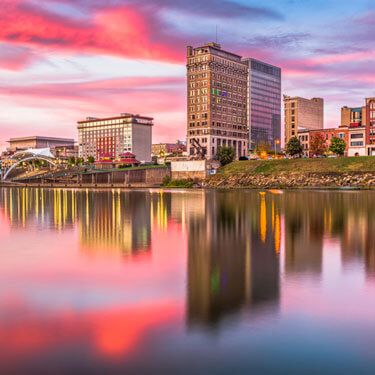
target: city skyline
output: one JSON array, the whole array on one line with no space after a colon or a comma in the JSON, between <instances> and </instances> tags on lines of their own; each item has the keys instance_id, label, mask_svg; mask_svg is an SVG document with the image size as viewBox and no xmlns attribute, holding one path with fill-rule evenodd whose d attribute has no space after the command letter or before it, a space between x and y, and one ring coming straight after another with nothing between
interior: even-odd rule
<instances>
[{"instance_id":1,"label":"city skyline","mask_svg":"<svg viewBox=\"0 0 375 375\"><path fill-rule=\"evenodd\" d=\"M340 123L340 107L345 106L360 106L364 97L374 96L375 69L371 62L375 56L373 39L375 7L370 1L362 0L352 4L335 1L268 1L260 8L255 1L225 1L211 0L203 3L157 0L145 5L140 1L70 1L1 0L4 15L1 20L0 43L0 99L2 103L0 149L7 146L6 141L11 137L38 134L76 138L76 121L88 116L105 116L126 111L155 117L154 142L186 138L186 87L185 54L187 45L204 43L215 40L218 26L218 40L224 48L245 56L251 56L283 68L282 93L293 96L320 97L325 98L325 127L337 127ZM228 16L234 21L228 28L226 21ZM348 33L348 25L355 25Z\"/></svg>"}]
</instances>

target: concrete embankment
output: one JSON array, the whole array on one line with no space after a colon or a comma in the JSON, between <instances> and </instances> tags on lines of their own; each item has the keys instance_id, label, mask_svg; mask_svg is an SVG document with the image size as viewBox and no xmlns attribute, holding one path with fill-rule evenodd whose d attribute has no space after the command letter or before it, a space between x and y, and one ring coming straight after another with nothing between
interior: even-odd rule
<instances>
[{"instance_id":1,"label":"concrete embankment","mask_svg":"<svg viewBox=\"0 0 375 375\"><path fill-rule=\"evenodd\" d=\"M170 169L166 167L157 167L142 167L119 170L110 169L108 170L98 170L94 169L78 173L74 171L64 171L41 176L42 177L34 176L30 178L24 177L15 181L3 182L0 186L17 187L21 186L32 187L55 188L151 188L160 186L166 176L170 176Z\"/></svg>"}]
</instances>

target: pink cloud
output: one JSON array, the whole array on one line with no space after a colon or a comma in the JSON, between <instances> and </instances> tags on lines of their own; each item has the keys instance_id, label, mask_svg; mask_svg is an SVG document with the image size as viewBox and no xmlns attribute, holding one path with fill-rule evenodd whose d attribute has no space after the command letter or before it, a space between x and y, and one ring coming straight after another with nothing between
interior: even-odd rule
<instances>
[{"instance_id":1,"label":"pink cloud","mask_svg":"<svg viewBox=\"0 0 375 375\"><path fill-rule=\"evenodd\" d=\"M165 25L161 25L152 15L130 6L119 6L95 10L91 17L86 20L69 19L23 3L18 0L16 1L5 0L0 21L0 40L14 44L37 47L42 50L52 49L56 51L71 53L97 53L135 58L150 59L163 61L182 62L184 54L184 49L179 50L174 47L178 44L185 45L175 35L168 35Z\"/></svg>"},{"instance_id":2,"label":"pink cloud","mask_svg":"<svg viewBox=\"0 0 375 375\"><path fill-rule=\"evenodd\" d=\"M10 44L2 44L0 47L0 69L5 69L9 70L18 71L22 70L35 61L41 59L30 50L30 49L23 47L18 46L14 46Z\"/></svg>"}]
</instances>

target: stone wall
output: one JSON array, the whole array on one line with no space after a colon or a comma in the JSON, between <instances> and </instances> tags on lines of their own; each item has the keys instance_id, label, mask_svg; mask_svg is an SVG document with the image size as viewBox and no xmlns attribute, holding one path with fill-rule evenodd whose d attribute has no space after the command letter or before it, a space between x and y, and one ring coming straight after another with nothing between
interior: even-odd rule
<instances>
[{"instance_id":1,"label":"stone wall","mask_svg":"<svg viewBox=\"0 0 375 375\"><path fill-rule=\"evenodd\" d=\"M95 172L82 175L79 182L83 184L108 184L123 185L142 183L152 185L159 185L162 183L165 176L170 176L170 172L169 168L163 167L158 168L139 169L127 170L122 170L99 172Z\"/></svg>"},{"instance_id":2,"label":"stone wall","mask_svg":"<svg viewBox=\"0 0 375 375\"><path fill-rule=\"evenodd\" d=\"M375 188L375 172L349 172L347 173L282 173L269 175L265 174L235 174L226 176L219 174L206 179L204 186L214 188L340 188L344 187L357 188Z\"/></svg>"},{"instance_id":3,"label":"stone wall","mask_svg":"<svg viewBox=\"0 0 375 375\"><path fill-rule=\"evenodd\" d=\"M196 180L194 179L203 180L206 178L206 172L204 171L184 171L186 172L180 171L172 171L171 174L172 180L180 180L191 179Z\"/></svg>"}]
</instances>

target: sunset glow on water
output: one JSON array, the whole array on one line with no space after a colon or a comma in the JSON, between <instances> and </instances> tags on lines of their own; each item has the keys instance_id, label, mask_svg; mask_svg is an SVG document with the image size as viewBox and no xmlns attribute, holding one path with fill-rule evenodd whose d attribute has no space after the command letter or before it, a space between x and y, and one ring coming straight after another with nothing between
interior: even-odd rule
<instances>
[{"instance_id":1,"label":"sunset glow on water","mask_svg":"<svg viewBox=\"0 0 375 375\"><path fill-rule=\"evenodd\" d=\"M373 372L375 364L371 349L375 335L375 257L373 209L374 192L315 192L247 191L235 192L146 190L142 191L106 190L101 191L13 188L2 188L0 194L0 368L4 372L68 372L74 369L101 373L107 371L146 373L210 371L216 373L254 370L286 373L327 370L338 373Z\"/></svg>"}]
</instances>

